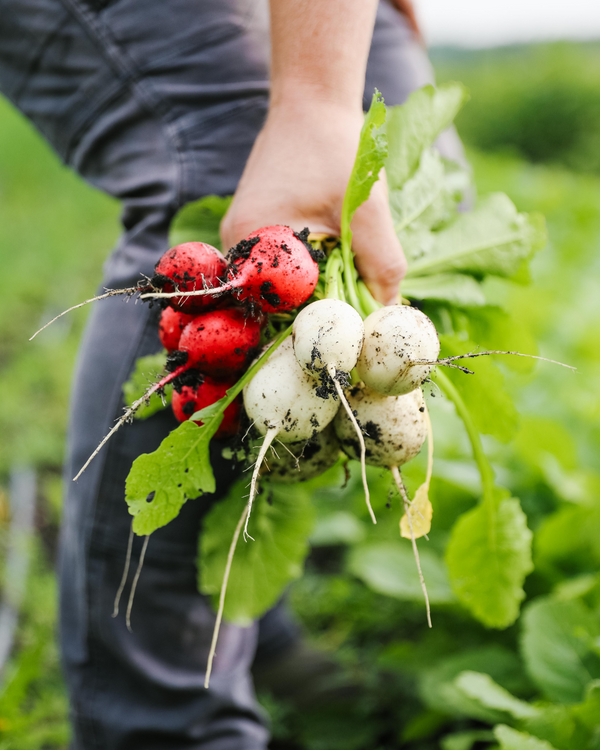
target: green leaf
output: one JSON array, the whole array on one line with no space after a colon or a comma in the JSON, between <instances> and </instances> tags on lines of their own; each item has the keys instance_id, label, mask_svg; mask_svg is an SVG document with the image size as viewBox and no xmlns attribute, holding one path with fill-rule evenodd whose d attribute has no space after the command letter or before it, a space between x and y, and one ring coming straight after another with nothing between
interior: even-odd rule
<instances>
[{"instance_id":1,"label":"green leaf","mask_svg":"<svg viewBox=\"0 0 600 750\"><path fill-rule=\"evenodd\" d=\"M232 200L232 196L223 197L215 195L210 195L183 206L175 216L170 226L169 239L170 247L184 242L201 241L221 250L220 224Z\"/></svg>"},{"instance_id":2,"label":"green leaf","mask_svg":"<svg viewBox=\"0 0 600 750\"><path fill-rule=\"evenodd\" d=\"M492 435L502 442L510 441L518 429L518 413L511 397L504 386L504 376L493 361L503 355L494 356L490 355L459 360L455 363L474 371L474 376L445 366L444 372L458 390L466 404L478 430L483 433ZM442 347L440 357L452 356L477 351L478 347L475 343L450 336L441 335L440 340Z\"/></svg>"},{"instance_id":3,"label":"green leaf","mask_svg":"<svg viewBox=\"0 0 600 750\"><path fill-rule=\"evenodd\" d=\"M327 546L345 544L356 544L364 539L366 532L364 526L358 518L352 513L344 511L337 511L326 515L318 519L313 533L310 540L313 546Z\"/></svg>"},{"instance_id":4,"label":"green leaf","mask_svg":"<svg viewBox=\"0 0 600 750\"><path fill-rule=\"evenodd\" d=\"M491 731L483 730L468 730L468 731L453 733L442 738L440 746L442 750L472 750L473 746L478 742L489 742L493 740L493 735Z\"/></svg>"},{"instance_id":5,"label":"green leaf","mask_svg":"<svg viewBox=\"0 0 600 750\"><path fill-rule=\"evenodd\" d=\"M579 600L560 601L549 598L539 598L524 610L521 649L527 670L538 687L549 699L564 703L573 703L582 701L587 684L592 680L600 678L600 659L591 651L590 642L600 636L600 624L597 617Z\"/></svg>"},{"instance_id":6,"label":"green leaf","mask_svg":"<svg viewBox=\"0 0 600 750\"><path fill-rule=\"evenodd\" d=\"M158 381L163 373L166 363L167 351L162 352L137 359L134 370L129 379L123 386L123 392L126 405L131 406L133 402L141 398L151 385ZM158 394L153 394L147 404L140 407L134 415L135 419L145 419L164 408L171 402L172 394L170 389L164 395L165 405Z\"/></svg>"},{"instance_id":7,"label":"green leaf","mask_svg":"<svg viewBox=\"0 0 600 750\"><path fill-rule=\"evenodd\" d=\"M448 82L435 89L430 85L412 93L404 104L388 108L387 129L389 148L389 155L386 165L388 183L392 189L401 188L417 169L424 149L432 146L439 134L449 126L468 97L466 89L460 83Z\"/></svg>"},{"instance_id":8,"label":"green leaf","mask_svg":"<svg viewBox=\"0 0 600 750\"><path fill-rule=\"evenodd\" d=\"M288 486L281 488L271 486L254 503L250 523L250 531L256 540L245 542L240 539L233 560L225 604L224 615L228 621L246 626L276 603L289 582L301 576L304 560L308 552L308 539L314 523L314 512L309 495L302 487ZM199 589L203 594L212 595L215 606L220 592L227 555L233 534L246 502L248 478L235 483L227 498L214 506L204 521L199 545Z\"/></svg>"},{"instance_id":9,"label":"green leaf","mask_svg":"<svg viewBox=\"0 0 600 750\"><path fill-rule=\"evenodd\" d=\"M600 680L594 680L587 686L585 698L583 703L572 708L571 712L574 718L590 730L598 732L600 728Z\"/></svg>"},{"instance_id":10,"label":"green leaf","mask_svg":"<svg viewBox=\"0 0 600 750\"><path fill-rule=\"evenodd\" d=\"M425 670L420 679L419 694L424 703L433 710L449 715L460 717L468 717L491 723L506 721L506 713L487 706L481 702L473 699L456 686L456 678L467 670L487 674L505 689L522 689L519 661L515 654L506 648L495 645L491 645L475 649L464 649L459 653L434 662L434 666Z\"/></svg>"},{"instance_id":11,"label":"green leaf","mask_svg":"<svg viewBox=\"0 0 600 750\"><path fill-rule=\"evenodd\" d=\"M149 454L142 454L134 461L126 482L126 498L130 513L134 516L133 529L137 535L146 535L165 525L177 516L185 501L215 491L215 481L210 461L209 444L220 423L220 419L215 418L201 427L190 421L183 422L164 439L157 450Z\"/></svg>"},{"instance_id":12,"label":"green leaf","mask_svg":"<svg viewBox=\"0 0 600 750\"><path fill-rule=\"evenodd\" d=\"M380 93L377 90L373 96L371 106L366 116L361 133L356 157L351 175L346 190L342 207L341 222L341 233L342 247L350 249L352 242L352 234L350 228L352 218L358 207L368 199L373 185L377 180L387 154L387 141L382 128L386 118L386 109Z\"/></svg>"},{"instance_id":13,"label":"green leaf","mask_svg":"<svg viewBox=\"0 0 600 750\"><path fill-rule=\"evenodd\" d=\"M546 238L543 218L539 215L518 213L510 199L505 194L497 193L489 196L471 211L459 214L454 222L438 232L434 232L431 247L423 250L424 256L409 264L407 277L454 271L482 276L489 274L509 278L517 277L526 261L545 244Z\"/></svg>"},{"instance_id":14,"label":"green leaf","mask_svg":"<svg viewBox=\"0 0 600 750\"><path fill-rule=\"evenodd\" d=\"M499 741L501 750L556 750L556 748L548 742L537 738L527 733L518 731L506 725L501 724L493 728L494 737Z\"/></svg>"},{"instance_id":15,"label":"green leaf","mask_svg":"<svg viewBox=\"0 0 600 750\"><path fill-rule=\"evenodd\" d=\"M437 302L445 302L463 308L471 308L486 305L486 300L480 284L472 277L462 274L449 274L436 274L428 276L408 278L402 284L401 291L403 296L409 299L424 300L429 300Z\"/></svg>"},{"instance_id":16,"label":"green leaf","mask_svg":"<svg viewBox=\"0 0 600 750\"><path fill-rule=\"evenodd\" d=\"M406 231L437 229L444 223L449 221L456 213L458 204L462 199L470 184L470 175L457 165L443 160L439 153L433 149L427 149L423 152L417 172L400 188L389 188L389 203L396 231L403 245L407 244L409 248L407 255L409 262L417 260L419 256L410 252L411 244L406 242Z\"/></svg>"},{"instance_id":17,"label":"green leaf","mask_svg":"<svg viewBox=\"0 0 600 750\"><path fill-rule=\"evenodd\" d=\"M489 627L506 628L518 618L520 602L526 597L522 587L526 575L532 571L531 548L532 532L527 528L526 518L517 499L508 497L507 491L494 488L494 503L485 502L461 516L452 529L446 555L446 560L453 588L461 601L477 619Z\"/></svg>"},{"instance_id":18,"label":"green leaf","mask_svg":"<svg viewBox=\"0 0 600 750\"><path fill-rule=\"evenodd\" d=\"M456 687L472 700L480 703L487 708L504 712L518 720L530 718L538 715L539 711L531 705L517 698L494 681L489 675L472 671L464 671L455 680Z\"/></svg>"},{"instance_id":19,"label":"green leaf","mask_svg":"<svg viewBox=\"0 0 600 750\"><path fill-rule=\"evenodd\" d=\"M360 544L351 549L348 560L348 570L363 581L374 591L394 598L422 602L423 595L411 546L400 541L396 543L392 541ZM424 545L420 545L419 550L421 565L431 604L452 602L454 598L448 582L447 572L442 561L435 553Z\"/></svg>"}]
</instances>

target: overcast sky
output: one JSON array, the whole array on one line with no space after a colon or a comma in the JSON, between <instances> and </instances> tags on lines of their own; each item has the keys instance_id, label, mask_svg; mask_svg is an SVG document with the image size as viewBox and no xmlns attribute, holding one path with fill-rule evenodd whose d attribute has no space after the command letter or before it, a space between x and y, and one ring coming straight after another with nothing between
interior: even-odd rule
<instances>
[{"instance_id":1,"label":"overcast sky","mask_svg":"<svg viewBox=\"0 0 600 750\"><path fill-rule=\"evenodd\" d=\"M469 47L481 47L520 42L561 39L600 39L600 0L548 0L544 2L537 0L415 0L416 9L428 45L451 44Z\"/></svg>"}]
</instances>

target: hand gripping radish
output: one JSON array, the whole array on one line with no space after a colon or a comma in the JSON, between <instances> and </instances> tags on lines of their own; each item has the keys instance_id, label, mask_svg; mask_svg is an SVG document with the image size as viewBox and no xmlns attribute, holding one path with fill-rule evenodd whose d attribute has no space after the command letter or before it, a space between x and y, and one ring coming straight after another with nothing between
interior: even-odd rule
<instances>
[{"instance_id":1,"label":"hand gripping radish","mask_svg":"<svg viewBox=\"0 0 600 750\"><path fill-rule=\"evenodd\" d=\"M325 395L334 388L353 426L361 448L360 455L361 469L366 501L373 523L377 522L371 506L365 466L366 451L362 432L345 398L340 380L345 385L348 381L348 374L356 365L364 340L364 326L359 313L350 305L337 299L323 299L312 303L302 310L295 319L293 329L293 342L295 355L301 367L306 373L320 381L320 390Z\"/></svg>"},{"instance_id":2,"label":"hand gripping radish","mask_svg":"<svg viewBox=\"0 0 600 750\"><path fill-rule=\"evenodd\" d=\"M241 301L247 301L266 312L291 310L303 303L312 295L319 277L319 266L313 257L314 253L306 243L307 230L299 234L285 226L272 226L260 229L252 233L231 250L228 256L227 282L217 289L210 289L188 292L187 298L219 295L230 291ZM141 295L141 299L152 298L174 298L175 293L149 293Z\"/></svg>"},{"instance_id":3,"label":"hand gripping radish","mask_svg":"<svg viewBox=\"0 0 600 750\"><path fill-rule=\"evenodd\" d=\"M244 531L245 539L249 536L247 532L252 503L255 496L259 471L267 450L276 436L285 443L307 440L324 429L333 419L339 407L339 403L333 395L324 398L318 394L319 385L316 381L302 371L294 355L291 339L286 339L254 377L245 387L243 392L245 409L254 426L265 438L255 465L251 483L247 515Z\"/></svg>"},{"instance_id":4,"label":"hand gripping radish","mask_svg":"<svg viewBox=\"0 0 600 750\"><path fill-rule=\"evenodd\" d=\"M420 386L428 376L440 350L439 338L432 322L425 314L413 307L402 305L396 305L381 308L371 314L364 320L365 340L357 365L358 374L366 385L380 393L390 396L396 396L406 394ZM429 364L414 364L419 361L423 361Z\"/></svg>"}]
</instances>

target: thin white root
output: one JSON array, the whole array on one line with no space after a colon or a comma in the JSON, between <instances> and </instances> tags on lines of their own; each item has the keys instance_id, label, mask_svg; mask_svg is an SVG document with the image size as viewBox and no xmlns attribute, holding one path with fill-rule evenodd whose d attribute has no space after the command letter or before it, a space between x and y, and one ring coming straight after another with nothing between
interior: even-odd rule
<instances>
[{"instance_id":1,"label":"thin white root","mask_svg":"<svg viewBox=\"0 0 600 750\"><path fill-rule=\"evenodd\" d=\"M244 509L235 529L228 553L221 589L217 614L213 631L212 639L207 664L204 686L205 688L209 687L211 673L216 650L216 646L222 620L224 608L226 592L234 555L240 533L246 519L249 514L250 504L247 504Z\"/></svg>"},{"instance_id":2,"label":"thin white root","mask_svg":"<svg viewBox=\"0 0 600 750\"><path fill-rule=\"evenodd\" d=\"M410 506L410 502L403 483L400 472L397 466L392 466L390 469L403 501L406 515L408 520L411 536L412 545L421 585L426 604L428 627L432 627L431 615L429 599L421 567L419 554L413 529L411 516L409 510Z\"/></svg>"},{"instance_id":3,"label":"thin white root","mask_svg":"<svg viewBox=\"0 0 600 750\"><path fill-rule=\"evenodd\" d=\"M169 383L165 383L166 378L164 378L158 383L153 384L140 398L135 401L131 405L102 440L73 479L73 481L77 481L95 457L112 436L117 432L120 427L131 419L136 411L157 391ZM169 375L169 381L174 379L179 373L187 368L183 365Z\"/></svg>"},{"instance_id":4,"label":"thin white root","mask_svg":"<svg viewBox=\"0 0 600 750\"><path fill-rule=\"evenodd\" d=\"M199 290L187 291L163 292L147 292L140 295L140 300L151 299L157 299L162 298L166 299L178 297L185 299L196 296L217 295L225 292L232 288L230 284L226 284L220 287L211 287Z\"/></svg>"},{"instance_id":5,"label":"thin white root","mask_svg":"<svg viewBox=\"0 0 600 750\"><path fill-rule=\"evenodd\" d=\"M279 432L279 428L268 428L256 461L251 481L248 505L248 510L245 522L243 537L246 542L249 539L255 540L248 534L248 527L253 501L256 495L258 478L261 466L264 460L268 449L274 439Z\"/></svg>"},{"instance_id":6,"label":"thin white root","mask_svg":"<svg viewBox=\"0 0 600 750\"><path fill-rule=\"evenodd\" d=\"M114 605L112 616L113 618L118 617L120 600L127 580L130 564L132 551L133 537L134 536L133 529L133 519L130 528L125 564L120 584L115 596Z\"/></svg>"},{"instance_id":7,"label":"thin white root","mask_svg":"<svg viewBox=\"0 0 600 750\"><path fill-rule=\"evenodd\" d=\"M103 294L89 299L83 302L73 306L62 312L47 323L30 337L29 341L33 340L36 336L57 320L66 314L74 310L84 306L92 302L102 300L102 299L127 293L133 293L136 289L126 289L122 290L109 290Z\"/></svg>"},{"instance_id":8,"label":"thin white root","mask_svg":"<svg viewBox=\"0 0 600 750\"><path fill-rule=\"evenodd\" d=\"M77 481L95 457L112 436L117 432L119 428L133 417L133 415L137 410L146 400L149 396L145 395L134 402L130 408L125 411L123 415L116 423L113 427L102 440L73 479L73 481Z\"/></svg>"},{"instance_id":9,"label":"thin white root","mask_svg":"<svg viewBox=\"0 0 600 750\"><path fill-rule=\"evenodd\" d=\"M497 354L511 355L530 358L555 364L569 369L573 371L577 371L577 368L561 362L543 357L523 353L514 351L491 350L480 352L474 352L453 356L433 361L425 360L416 360L409 362L409 366L424 365L443 365L453 367L458 367L452 363L457 360ZM472 375L472 371L467 371Z\"/></svg>"},{"instance_id":10,"label":"thin white root","mask_svg":"<svg viewBox=\"0 0 600 750\"><path fill-rule=\"evenodd\" d=\"M143 565L146 552L150 536L148 534L144 539L143 547L142 548L138 565L133 581L129 599L126 614L126 626L129 632L133 632L131 626L131 613L136 589Z\"/></svg>"},{"instance_id":11,"label":"thin white root","mask_svg":"<svg viewBox=\"0 0 600 750\"><path fill-rule=\"evenodd\" d=\"M362 431L350 407L339 382L336 378L337 371L334 365L328 365L328 373L333 382L341 402L354 428L358 438L361 450L361 459L360 457L362 479L365 496L365 501L373 523L376 524L377 522L370 500L370 495L366 473L366 448Z\"/></svg>"}]
</instances>

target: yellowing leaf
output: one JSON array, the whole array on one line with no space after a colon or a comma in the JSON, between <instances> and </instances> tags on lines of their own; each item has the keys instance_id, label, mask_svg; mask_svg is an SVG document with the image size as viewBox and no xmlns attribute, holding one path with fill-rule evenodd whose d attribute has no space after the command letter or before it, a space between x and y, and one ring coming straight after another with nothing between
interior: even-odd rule
<instances>
[{"instance_id":1,"label":"yellowing leaf","mask_svg":"<svg viewBox=\"0 0 600 750\"><path fill-rule=\"evenodd\" d=\"M431 524L433 509L428 497L428 484L423 484L418 489L412 502L408 507L408 513L410 513L410 518L415 538L419 538L428 534L431 528ZM402 516L400 523L400 531L403 538L411 539L411 533L409 521L407 513Z\"/></svg>"}]
</instances>

